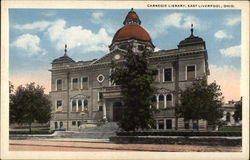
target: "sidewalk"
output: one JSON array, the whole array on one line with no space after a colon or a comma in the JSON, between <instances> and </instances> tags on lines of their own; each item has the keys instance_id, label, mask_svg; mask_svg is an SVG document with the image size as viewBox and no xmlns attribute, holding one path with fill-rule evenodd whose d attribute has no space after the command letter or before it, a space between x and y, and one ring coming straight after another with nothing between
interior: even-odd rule
<instances>
[{"instance_id":1,"label":"sidewalk","mask_svg":"<svg viewBox=\"0 0 250 160\"><path fill-rule=\"evenodd\" d=\"M240 152L242 147L214 146L210 146L188 145L182 145L160 144L114 144L107 141L100 141L102 140L93 141L93 139L89 140L85 139L75 141L63 139L53 139L49 140L10 140L9 150L12 151L102 151L117 152L117 151L121 152L125 151L127 152L131 151L158 152Z\"/></svg>"}]
</instances>

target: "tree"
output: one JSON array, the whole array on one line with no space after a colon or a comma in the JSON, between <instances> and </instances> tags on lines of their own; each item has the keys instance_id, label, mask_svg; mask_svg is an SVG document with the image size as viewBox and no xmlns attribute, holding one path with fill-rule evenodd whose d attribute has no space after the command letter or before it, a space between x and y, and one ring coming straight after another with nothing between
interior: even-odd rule
<instances>
[{"instance_id":1,"label":"tree","mask_svg":"<svg viewBox=\"0 0 250 160\"><path fill-rule=\"evenodd\" d=\"M215 124L218 120L218 119L222 117L222 113L220 110L220 108L222 104L223 99L221 90L219 85L216 84L216 82L210 83L212 84L207 84L207 82L206 78L201 78L203 79L195 80L192 85L192 86L183 91L181 91L181 96L180 98L181 104L176 107L178 107L177 111L179 115L179 116L184 117L184 120L196 120L198 125L197 130L199 130L198 120L201 119L207 120L209 124Z\"/></svg>"},{"instance_id":2,"label":"tree","mask_svg":"<svg viewBox=\"0 0 250 160\"><path fill-rule=\"evenodd\" d=\"M152 84L154 80L155 71L153 68L149 68L147 58L149 56L150 52L146 50L142 53L134 53L130 48L125 56L124 55L125 60L124 64L119 66L119 64L112 64L112 68L111 79L113 83L120 85L121 89L121 93L123 96L124 105L125 107L122 119L118 123L119 127L126 131L133 131L137 129L144 129L148 128L153 125L153 113L150 107L151 103L151 100L153 96L154 88Z\"/></svg>"},{"instance_id":3,"label":"tree","mask_svg":"<svg viewBox=\"0 0 250 160\"><path fill-rule=\"evenodd\" d=\"M240 101L236 102L235 106L236 110L233 116L236 122L239 122L237 121L242 120L242 98Z\"/></svg>"},{"instance_id":4,"label":"tree","mask_svg":"<svg viewBox=\"0 0 250 160\"><path fill-rule=\"evenodd\" d=\"M40 123L45 123L49 121L51 117L51 104L47 95L44 94L44 89L43 87L38 85L36 87L34 82L32 83L26 84L25 88L22 85L18 86L15 92L10 98L11 99L10 104L10 120L11 122L22 123L28 123L29 125L29 130L31 133L31 125L34 121L38 121Z\"/></svg>"}]
</instances>

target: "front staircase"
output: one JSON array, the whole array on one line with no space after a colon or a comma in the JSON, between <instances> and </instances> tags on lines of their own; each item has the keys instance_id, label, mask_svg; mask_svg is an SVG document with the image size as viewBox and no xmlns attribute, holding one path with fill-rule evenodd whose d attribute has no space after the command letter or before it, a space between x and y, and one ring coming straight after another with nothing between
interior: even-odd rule
<instances>
[{"instance_id":1,"label":"front staircase","mask_svg":"<svg viewBox=\"0 0 250 160\"><path fill-rule=\"evenodd\" d=\"M96 139L107 139L112 136L115 136L117 131L119 130L119 128L116 122L108 122L104 124L99 125L101 126L91 127L87 127L83 128L79 131L75 132L71 131L61 131L56 133L54 137L55 138L74 138Z\"/></svg>"}]
</instances>

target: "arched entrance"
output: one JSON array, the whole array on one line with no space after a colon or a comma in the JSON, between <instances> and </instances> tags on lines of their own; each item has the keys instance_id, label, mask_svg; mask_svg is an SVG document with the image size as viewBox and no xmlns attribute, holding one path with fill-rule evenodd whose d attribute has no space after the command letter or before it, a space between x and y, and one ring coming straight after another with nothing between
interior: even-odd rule
<instances>
[{"instance_id":1,"label":"arched entrance","mask_svg":"<svg viewBox=\"0 0 250 160\"><path fill-rule=\"evenodd\" d=\"M123 111L123 107L121 102L114 102L113 105L113 121L119 121L122 117Z\"/></svg>"},{"instance_id":2,"label":"arched entrance","mask_svg":"<svg viewBox=\"0 0 250 160\"><path fill-rule=\"evenodd\" d=\"M228 111L226 114L226 121L229 122L230 122L231 118L231 115Z\"/></svg>"}]
</instances>

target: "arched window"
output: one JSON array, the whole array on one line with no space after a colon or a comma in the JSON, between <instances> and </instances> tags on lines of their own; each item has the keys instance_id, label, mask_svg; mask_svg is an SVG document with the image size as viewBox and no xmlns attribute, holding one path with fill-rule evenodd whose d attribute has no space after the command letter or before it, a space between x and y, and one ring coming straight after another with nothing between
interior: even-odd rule
<instances>
[{"instance_id":1,"label":"arched window","mask_svg":"<svg viewBox=\"0 0 250 160\"><path fill-rule=\"evenodd\" d=\"M229 112L227 112L226 115L226 121L229 122L230 122L230 120L231 116Z\"/></svg>"},{"instance_id":2,"label":"arched window","mask_svg":"<svg viewBox=\"0 0 250 160\"><path fill-rule=\"evenodd\" d=\"M63 126L63 122L60 122L60 128L64 127Z\"/></svg>"},{"instance_id":3,"label":"arched window","mask_svg":"<svg viewBox=\"0 0 250 160\"><path fill-rule=\"evenodd\" d=\"M159 107L160 109L164 109L164 95L161 94L159 97Z\"/></svg>"},{"instance_id":4,"label":"arched window","mask_svg":"<svg viewBox=\"0 0 250 160\"><path fill-rule=\"evenodd\" d=\"M79 112L83 111L83 107L82 100L78 100L78 112Z\"/></svg>"},{"instance_id":5,"label":"arched window","mask_svg":"<svg viewBox=\"0 0 250 160\"><path fill-rule=\"evenodd\" d=\"M72 107L71 105L72 109L71 107L72 111L72 112L76 112L76 100L72 100Z\"/></svg>"},{"instance_id":6,"label":"arched window","mask_svg":"<svg viewBox=\"0 0 250 160\"><path fill-rule=\"evenodd\" d=\"M59 128L58 127L58 123L56 122L53 124L55 125L55 129Z\"/></svg>"},{"instance_id":7,"label":"arched window","mask_svg":"<svg viewBox=\"0 0 250 160\"><path fill-rule=\"evenodd\" d=\"M170 107L172 106L172 95L170 94L168 94L166 98L167 102L167 106Z\"/></svg>"},{"instance_id":8,"label":"arched window","mask_svg":"<svg viewBox=\"0 0 250 160\"><path fill-rule=\"evenodd\" d=\"M88 109L88 100L84 100L84 111L87 111Z\"/></svg>"}]
</instances>

